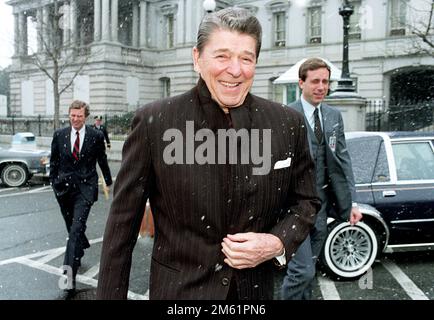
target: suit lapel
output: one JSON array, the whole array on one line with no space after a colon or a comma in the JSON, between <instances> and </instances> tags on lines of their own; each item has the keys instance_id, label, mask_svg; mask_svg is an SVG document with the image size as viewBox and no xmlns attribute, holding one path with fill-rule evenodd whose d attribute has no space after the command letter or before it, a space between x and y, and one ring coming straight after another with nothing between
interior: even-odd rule
<instances>
[{"instance_id":1,"label":"suit lapel","mask_svg":"<svg viewBox=\"0 0 434 320\"><path fill-rule=\"evenodd\" d=\"M89 148L90 140L92 137L91 138L91 133L92 133L89 127L87 125L85 128L85 136L82 147L80 153L80 158L86 154Z\"/></svg>"},{"instance_id":2,"label":"suit lapel","mask_svg":"<svg viewBox=\"0 0 434 320\"><path fill-rule=\"evenodd\" d=\"M324 131L323 129L326 146L329 146L330 134L332 135L336 135L336 127L335 129L336 122L330 109L328 105L326 104L322 104L322 111L323 123Z\"/></svg>"},{"instance_id":3,"label":"suit lapel","mask_svg":"<svg viewBox=\"0 0 434 320\"><path fill-rule=\"evenodd\" d=\"M72 157L72 152L71 147L72 149L71 142L71 132L72 128L71 127L67 127L65 131L65 141L66 139L64 146L65 144L66 151L65 149L66 154Z\"/></svg>"},{"instance_id":4,"label":"suit lapel","mask_svg":"<svg viewBox=\"0 0 434 320\"><path fill-rule=\"evenodd\" d=\"M304 118L306 129L307 127L307 135L308 137L309 149L312 156L313 154L312 140L315 139L316 142L316 139L314 133L311 127L310 127L308 119L307 119L300 99L294 104L294 108L298 111L302 113Z\"/></svg>"}]
</instances>

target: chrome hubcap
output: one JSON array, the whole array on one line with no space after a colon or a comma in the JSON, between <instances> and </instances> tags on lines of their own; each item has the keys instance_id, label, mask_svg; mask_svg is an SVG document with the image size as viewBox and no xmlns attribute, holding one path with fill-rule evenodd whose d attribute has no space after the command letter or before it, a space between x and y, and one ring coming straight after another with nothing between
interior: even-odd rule
<instances>
[{"instance_id":1,"label":"chrome hubcap","mask_svg":"<svg viewBox=\"0 0 434 320\"><path fill-rule=\"evenodd\" d=\"M350 227L342 230L336 234L332 242L331 249L331 258L334 264L340 269L349 272L357 270L369 260L372 250L372 241L366 231L357 227Z\"/></svg>"}]
</instances>

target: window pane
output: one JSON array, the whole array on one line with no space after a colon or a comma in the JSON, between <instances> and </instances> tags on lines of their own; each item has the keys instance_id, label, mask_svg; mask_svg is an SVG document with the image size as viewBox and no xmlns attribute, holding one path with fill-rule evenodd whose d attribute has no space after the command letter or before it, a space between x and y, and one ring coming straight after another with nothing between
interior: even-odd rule
<instances>
[{"instance_id":1,"label":"window pane","mask_svg":"<svg viewBox=\"0 0 434 320\"><path fill-rule=\"evenodd\" d=\"M406 143L393 144L392 146L396 164L398 180L411 180L430 179L434 179L434 154L429 142L410 142Z\"/></svg>"},{"instance_id":2,"label":"window pane","mask_svg":"<svg viewBox=\"0 0 434 320\"><path fill-rule=\"evenodd\" d=\"M368 138L357 138L351 139L347 141L347 146L350 156L352 162L352 166L355 179L355 183L360 184L370 183L373 179L374 169L375 168L382 139L379 137L370 137Z\"/></svg>"},{"instance_id":3,"label":"window pane","mask_svg":"<svg viewBox=\"0 0 434 320\"><path fill-rule=\"evenodd\" d=\"M274 28L275 28L274 32L275 38L274 40L275 46L285 46L286 31L285 20L285 13L283 12L278 12L273 15L274 19Z\"/></svg>"},{"instance_id":4,"label":"window pane","mask_svg":"<svg viewBox=\"0 0 434 320\"><path fill-rule=\"evenodd\" d=\"M168 49L174 47L174 16L171 14L166 16L166 24L167 42L166 44Z\"/></svg>"},{"instance_id":5,"label":"window pane","mask_svg":"<svg viewBox=\"0 0 434 320\"><path fill-rule=\"evenodd\" d=\"M350 3L353 7L354 11L350 18L349 33L350 39L360 39L360 31L361 33L360 24L360 10L361 6L360 1L354 1Z\"/></svg>"},{"instance_id":6,"label":"window pane","mask_svg":"<svg viewBox=\"0 0 434 320\"><path fill-rule=\"evenodd\" d=\"M297 91L298 83L294 83L286 85L287 93L287 99L286 103L289 104L297 100Z\"/></svg>"},{"instance_id":7,"label":"window pane","mask_svg":"<svg viewBox=\"0 0 434 320\"><path fill-rule=\"evenodd\" d=\"M390 181L390 176L387 158L385 147L383 142L381 142L380 150L379 152L377 161L372 182L385 182Z\"/></svg>"},{"instance_id":8,"label":"window pane","mask_svg":"<svg viewBox=\"0 0 434 320\"><path fill-rule=\"evenodd\" d=\"M391 3L391 30L400 29L405 29L406 21L406 2L402 0L392 0Z\"/></svg>"}]
</instances>

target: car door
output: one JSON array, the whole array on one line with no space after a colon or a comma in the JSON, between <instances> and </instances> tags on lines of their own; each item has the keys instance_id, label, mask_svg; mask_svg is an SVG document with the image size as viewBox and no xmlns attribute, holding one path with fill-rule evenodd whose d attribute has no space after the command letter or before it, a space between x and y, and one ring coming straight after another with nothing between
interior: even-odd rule
<instances>
[{"instance_id":1,"label":"car door","mask_svg":"<svg viewBox=\"0 0 434 320\"><path fill-rule=\"evenodd\" d=\"M393 171L391 182L383 185L377 184L373 191L375 206L382 214L390 229L390 245L405 244L430 243L434 241L434 150L432 141L420 139L404 139L402 140L392 140L391 145L391 151L388 156L393 158Z\"/></svg>"}]
</instances>

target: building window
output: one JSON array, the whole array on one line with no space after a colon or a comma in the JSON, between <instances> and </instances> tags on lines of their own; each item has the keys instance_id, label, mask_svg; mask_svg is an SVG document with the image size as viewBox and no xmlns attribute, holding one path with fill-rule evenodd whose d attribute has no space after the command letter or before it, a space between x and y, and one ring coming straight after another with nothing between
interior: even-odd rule
<instances>
[{"instance_id":1,"label":"building window","mask_svg":"<svg viewBox=\"0 0 434 320\"><path fill-rule=\"evenodd\" d=\"M270 92L269 99L271 100L278 103L283 103L283 92L284 86L280 84L275 84L273 83L276 78L277 80L277 77L274 77L269 79L269 87L270 89L269 94Z\"/></svg>"},{"instance_id":2,"label":"building window","mask_svg":"<svg viewBox=\"0 0 434 320\"><path fill-rule=\"evenodd\" d=\"M161 97L164 98L170 97L170 78L166 77L162 77L164 78L160 78L161 90L162 90Z\"/></svg>"},{"instance_id":3,"label":"building window","mask_svg":"<svg viewBox=\"0 0 434 320\"><path fill-rule=\"evenodd\" d=\"M167 4L162 6L159 10L161 15L160 16L160 22L162 23L162 27L161 31L162 33L160 45L164 48L169 49L175 47L175 36L176 28L175 24L176 22L175 18L177 14L178 6L175 4Z\"/></svg>"},{"instance_id":4,"label":"building window","mask_svg":"<svg viewBox=\"0 0 434 320\"><path fill-rule=\"evenodd\" d=\"M309 36L309 40L308 38L309 43L321 43L321 14L322 16L321 10L321 6L313 6L315 7L310 7L308 10L308 22Z\"/></svg>"},{"instance_id":5,"label":"building window","mask_svg":"<svg viewBox=\"0 0 434 320\"><path fill-rule=\"evenodd\" d=\"M279 47L284 47L286 43L286 21L285 12L278 12L273 14L274 35L274 46Z\"/></svg>"},{"instance_id":6,"label":"building window","mask_svg":"<svg viewBox=\"0 0 434 320\"><path fill-rule=\"evenodd\" d=\"M361 15L360 16L361 8L361 1L351 1L350 3L353 7L353 13L350 17L349 26L349 39L361 39L361 29L360 25Z\"/></svg>"},{"instance_id":7,"label":"building window","mask_svg":"<svg viewBox=\"0 0 434 320\"><path fill-rule=\"evenodd\" d=\"M407 4L405 0L391 0L390 3L390 34L391 36L400 35L405 35L406 24Z\"/></svg>"},{"instance_id":8,"label":"building window","mask_svg":"<svg viewBox=\"0 0 434 320\"><path fill-rule=\"evenodd\" d=\"M174 46L174 15L172 14L170 14L165 16L165 20L166 36L166 48L173 48Z\"/></svg>"}]
</instances>

